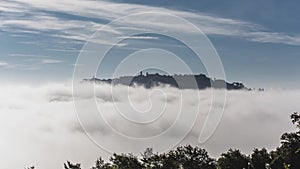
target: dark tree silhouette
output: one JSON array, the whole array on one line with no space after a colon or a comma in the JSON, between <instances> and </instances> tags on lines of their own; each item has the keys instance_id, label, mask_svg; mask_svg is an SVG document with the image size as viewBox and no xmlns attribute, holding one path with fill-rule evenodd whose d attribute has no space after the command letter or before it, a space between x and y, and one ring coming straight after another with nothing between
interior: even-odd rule
<instances>
[{"instance_id":1,"label":"dark tree silhouette","mask_svg":"<svg viewBox=\"0 0 300 169\"><path fill-rule=\"evenodd\" d=\"M27 169L35 169L35 167L33 166L29 167L25 168Z\"/></svg>"},{"instance_id":2,"label":"dark tree silhouette","mask_svg":"<svg viewBox=\"0 0 300 169\"><path fill-rule=\"evenodd\" d=\"M214 159L210 158L207 151L198 147L193 147L190 145L186 145L188 146L181 146L177 148L175 152L178 160L183 168L186 169L215 169L216 167L216 163Z\"/></svg>"},{"instance_id":3,"label":"dark tree silhouette","mask_svg":"<svg viewBox=\"0 0 300 169\"><path fill-rule=\"evenodd\" d=\"M274 169L284 166L285 168L292 169L299 169L300 165L300 114L296 112L294 112L291 116L292 123L297 125L297 130L299 131L288 133L284 133L281 137L281 146L274 152L273 153L273 160L271 164Z\"/></svg>"},{"instance_id":4,"label":"dark tree silhouette","mask_svg":"<svg viewBox=\"0 0 300 169\"><path fill-rule=\"evenodd\" d=\"M142 158L141 160L143 163L144 168L149 169L159 169L163 168L163 164L162 157L165 155L158 155L158 153L154 153L152 148L148 148L141 154Z\"/></svg>"},{"instance_id":5,"label":"dark tree silhouette","mask_svg":"<svg viewBox=\"0 0 300 169\"><path fill-rule=\"evenodd\" d=\"M64 168L67 169L81 169L81 164L78 163L74 164L68 161L66 162L68 163L64 163Z\"/></svg>"},{"instance_id":6,"label":"dark tree silhouette","mask_svg":"<svg viewBox=\"0 0 300 169\"><path fill-rule=\"evenodd\" d=\"M251 163L254 169L266 169L266 165L269 165L271 161L271 157L270 155L265 148L260 149L262 150L256 149L254 149L252 154L251 155Z\"/></svg>"},{"instance_id":7,"label":"dark tree silhouette","mask_svg":"<svg viewBox=\"0 0 300 169\"><path fill-rule=\"evenodd\" d=\"M229 149L229 151L225 153L221 154L221 156L218 160L218 166L222 169L244 169L242 168L248 169L250 167L249 164L250 162L246 155L243 154L238 150Z\"/></svg>"},{"instance_id":8,"label":"dark tree silhouette","mask_svg":"<svg viewBox=\"0 0 300 169\"><path fill-rule=\"evenodd\" d=\"M165 169L170 168L177 169L181 167L181 166L175 151L173 150L172 150L165 154L162 154L159 156L161 160L162 168Z\"/></svg>"},{"instance_id":9,"label":"dark tree silhouette","mask_svg":"<svg viewBox=\"0 0 300 169\"><path fill-rule=\"evenodd\" d=\"M139 160L138 160L136 156L134 156L131 154L125 155L127 154L116 155L118 154L113 154L113 155L110 160L112 163L112 167L118 168L121 169L142 169L143 167L143 166Z\"/></svg>"},{"instance_id":10,"label":"dark tree silhouette","mask_svg":"<svg viewBox=\"0 0 300 169\"><path fill-rule=\"evenodd\" d=\"M159 154L161 155L155 154L154 154L152 149L146 149L146 150L142 155L142 161L146 169L166 169L171 168L178 169L176 168L193 169L215 169L216 167L216 163L214 159L210 158L206 150L202 149L198 147L193 147L189 145L185 146L181 146L176 149L177 150L172 150L167 153Z\"/></svg>"},{"instance_id":11,"label":"dark tree silhouette","mask_svg":"<svg viewBox=\"0 0 300 169\"><path fill-rule=\"evenodd\" d=\"M98 158L95 162L95 166L94 166L90 169L113 169L112 165L110 163L106 162L100 157L101 158Z\"/></svg>"},{"instance_id":12,"label":"dark tree silhouette","mask_svg":"<svg viewBox=\"0 0 300 169\"><path fill-rule=\"evenodd\" d=\"M273 151L269 154L271 154L271 160L272 158L271 165L272 169L282 169L286 168L284 166L284 159L283 159L281 154L282 154L280 147L279 149L278 147L276 151Z\"/></svg>"}]
</instances>

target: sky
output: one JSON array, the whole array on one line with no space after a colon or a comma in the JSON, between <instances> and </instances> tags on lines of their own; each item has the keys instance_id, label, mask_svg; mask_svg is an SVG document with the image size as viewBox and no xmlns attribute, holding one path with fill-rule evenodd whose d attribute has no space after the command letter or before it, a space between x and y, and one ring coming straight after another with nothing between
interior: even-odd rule
<instances>
[{"instance_id":1,"label":"sky","mask_svg":"<svg viewBox=\"0 0 300 169\"><path fill-rule=\"evenodd\" d=\"M207 149L208 153L215 159L230 148L238 148L244 153L250 154L255 147L273 150L280 145L280 134L296 130L288 118L292 112L300 110L299 102L300 96L299 84L300 60L300 2L272 0L235 1L231 0L221 1L210 0L188 1L177 0L169 1L154 0L150 1L126 0L105 1L85 0L1 0L0 7L0 148L0 160L2 169L21 168L33 165L43 169L63 168L63 163L67 160L81 163L84 168L90 168L97 157L101 156L107 160L112 152L132 152L137 155L147 147L153 147L154 151L163 152L169 150L173 146L189 144ZM80 82L84 78L92 77L107 78L138 74L141 70L169 74L198 74L203 73L213 78L224 79L229 82L241 82L250 88L265 88L265 92L240 90L232 91L207 89L203 90L182 90L168 86L159 86L149 89L138 86L129 87L120 85L112 86L105 84L94 85Z\"/></svg>"},{"instance_id":2,"label":"sky","mask_svg":"<svg viewBox=\"0 0 300 169\"><path fill-rule=\"evenodd\" d=\"M297 76L300 72L299 63L300 43L299 2L295 1L284 2L280 1L255 1L243 2L227 1L223 2L207 1L192 1L188 2L176 1L103 1L37 1L33 0L29 1L20 0L12 1L1 1L0 10L1 17L0 32L1 36L0 43L0 79L5 83L43 84L43 83L64 81L72 79L74 64L86 42L98 29L116 19L128 15L147 11L168 13L185 19L195 25L205 33L218 53L223 65L227 80L231 82L236 81L242 82L248 87L281 88L298 88L299 82ZM194 62L189 58L191 53L176 47L170 47L170 38L156 37L125 38L128 42L124 44L123 49L115 49L113 55L107 57L103 70L97 76L108 79L115 69L115 65L120 57L135 52L129 49L133 46L143 48L158 47L171 51L176 54L181 55L185 62ZM171 31L175 30L178 25L167 27L161 24L153 24L152 26L158 29L162 28ZM194 73L206 73L204 68L200 63L198 69ZM117 27L112 27L111 30L117 30L121 38L123 32ZM135 20L134 24L145 25L144 20ZM180 32L188 35L193 33L186 29ZM132 21L127 21L120 26L132 25ZM108 43L100 42L100 46L110 45ZM123 72L124 76L131 73ZM176 72L167 72L171 75ZM177 46L183 45L178 42Z\"/></svg>"}]
</instances>

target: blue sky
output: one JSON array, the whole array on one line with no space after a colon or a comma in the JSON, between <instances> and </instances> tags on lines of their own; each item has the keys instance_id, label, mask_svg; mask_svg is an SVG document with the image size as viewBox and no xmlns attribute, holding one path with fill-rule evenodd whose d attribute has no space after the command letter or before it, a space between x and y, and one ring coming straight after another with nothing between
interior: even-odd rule
<instances>
[{"instance_id":1,"label":"blue sky","mask_svg":"<svg viewBox=\"0 0 300 169\"><path fill-rule=\"evenodd\" d=\"M182 1L178 0L170 1L139 1L135 0L123 1L92 1L70 0L62 1L56 0L52 1L48 0L43 1L33 0L28 1L24 0L9 1L3 0L0 5L0 80L4 83L44 83L57 81L71 80L75 61L86 40L102 26L117 18L134 13L149 11L167 12L184 18L199 27L208 37L218 52L223 63L226 75L228 81L240 81L251 87L299 88L300 56L300 7L300 1L235 1L231 0L225 1ZM151 46L165 46L165 49L172 50L166 43L171 41L160 37L158 41L154 38L143 38L126 40L144 47ZM133 52L130 50L120 49L108 57L104 72L109 72L114 68L113 64L121 54ZM174 52L185 57L187 62L193 62L188 51L182 50L175 47ZM201 66L194 72L206 71ZM106 78L109 73L103 74Z\"/></svg>"}]
</instances>

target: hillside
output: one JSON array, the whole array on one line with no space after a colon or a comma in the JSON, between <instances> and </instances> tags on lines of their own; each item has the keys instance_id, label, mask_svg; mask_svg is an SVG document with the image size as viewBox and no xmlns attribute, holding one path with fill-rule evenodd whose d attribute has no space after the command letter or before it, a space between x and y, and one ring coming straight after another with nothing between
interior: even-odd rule
<instances>
[{"instance_id":1,"label":"hillside","mask_svg":"<svg viewBox=\"0 0 300 169\"><path fill-rule=\"evenodd\" d=\"M181 89L204 89L213 87L214 88L220 89L225 88L229 90L239 90L244 89L249 90L249 89L245 87L243 83L237 82L230 83L225 81L226 80L218 79L212 79L203 74L195 75L161 75L157 73L153 74L146 73L144 76L141 71L141 73L137 76L123 76L118 78L110 79L100 79L95 77L88 79L84 79L83 82L107 83L116 85L120 84L130 86L136 85L140 86L144 86L146 88L150 88L161 85L169 86L174 87Z\"/></svg>"}]
</instances>

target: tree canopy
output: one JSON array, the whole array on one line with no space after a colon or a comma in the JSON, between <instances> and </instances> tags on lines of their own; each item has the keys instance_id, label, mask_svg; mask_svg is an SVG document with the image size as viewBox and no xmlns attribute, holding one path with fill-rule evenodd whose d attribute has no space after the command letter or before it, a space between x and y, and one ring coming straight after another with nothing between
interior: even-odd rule
<instances>
[{"instance_id":1,"label":"tree canopy","mask_svg":"<svg viewBox=\"0 0 300 169\"><path fill-rule=\"evenodd\" d=\"M101 157L96 160L94 165L89 169L271 169L300 169L300 114L296 112L290 116L293 124L296 124L296 131L288 133L284 133L281 137L281 145L275 150L268 152L266 148L259 149L255 148L252 153L253 154L247 155L243 154L239 149L230 149L226 152L221 154L221 156L217 160L209 156L208 152L206 150L199 147L194 147L190 145L180 146L175 149L165 153L155 153L152 148L148 148L138 157L132 154L113 154L109 161L104 161ZM81 169L81 165L78 163L74 164L68 161L64 165L64 169ZM34 167L30 167L26 169L34 169Z\"/></svg>"}]
</instances>

